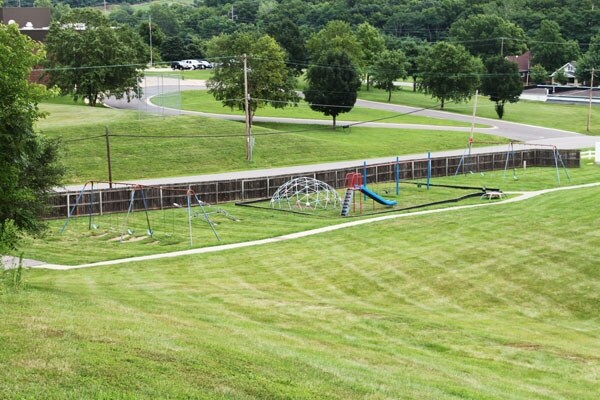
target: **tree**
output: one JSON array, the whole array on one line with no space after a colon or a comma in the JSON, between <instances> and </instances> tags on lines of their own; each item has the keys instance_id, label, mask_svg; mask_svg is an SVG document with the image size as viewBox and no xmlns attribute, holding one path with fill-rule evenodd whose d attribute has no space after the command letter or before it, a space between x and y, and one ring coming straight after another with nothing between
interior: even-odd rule
<instances>
[{"instance_id":1,"label":"tree","mask_svg":"<svg viewBox=\"0 0 600 400\"><path fill-rule=\"evenodd\" d=\"M523 53L526 49L526 38L523 29L516 25L498 16L478 14L459 20L452 24L450 31L450 37L454 42L462 44L471 54L479 56L483 59L492 56L499 55L503 56L508 55L518 55Z\"/></svg>"},{"instance_id":2,"label":"tree","mask_svg":"<svg viewBox=\"0 0 600 400\"><path fill-rule=\"evenodd\" d=\"M561 68L555 72L554 75L554 81L557 82L562 85L566 85L568 81L568 77L567 76L564 68Z\"/></svg>"},{"instance_id":3,"label":"tree","mask_svg":"<svg viewBox=\"0 0 600 400\"><path fill-rule=\"evenodd\" d=\"M94 106L105 97L112 96L122 98L126 96L128 100L138 95L140 90L139 82L143 74L143 68L149 59L147 47L141 40L140 36L130 28L111 27L107 19L98 10L78 9L73 11L62 24L53 23L47 37L47 47L48 55L47 64L50 83L57 86L65 93L72 94L75 100L86 99L90 106Z\"/></svg>"},{"instance_id":4,"label":"tree","mask_svg":"<svg viewBox=\"0 0 600 400\"><path fill-rule=\"evenodd\" d=\"M581 56L577 62L576 76L579 81L591 84L592 70L594 77L594 83L600 83L600 34L599 34L592 37L588 50L583 56Z\"/></svg>"},{"instance_id":5,"label":"tree","mask_svg":"<svg viewBox=\"0 0 600 400\"><path fill-rule=\"evenodd\" d=\"M363 59L363 49L357 37L353 32L349 24L338 20L334 20L329 22L322 30L315 34L311 35L306 45L310 58L313 62L321 58L332 50L344 51L350 58L352 63L355 67L360 66Z\"/></svg>"},{"instance_id":6,"label":"tree","mask_svg":"<svg viewBox=\"0 0 600 400\"><path fill-rule=\"evenodd\" d=\"M417 88L426 94L430 94L434 98L439 99L442 110L446 101L451 100L457 102L465 101L471 98L480 82L479 76L483 69L482 61L470 55L462 45L455 45L445 42L438 42L427 51L426 55L418 59L421 72L421 78Z\"/></svg>"},{"instance_id":7,"label":"tree","mask_svg":"<svg viewBox=\"0 0 600 400\"><path fill-rule=\"evenodd\" d=\"M530 48L534 63L543 65L547 70L554 71L566 63L575 60L579 57L579 46L574 40L566 41L560 32L560 26L555 21L544 20L537 31L532 38Z\"/></svg>"},{"instance_id":8,"label":"tree","mask_svg":"<svg viewBox=\"0 0 600 400\"><path fill-rule=\"evenodd\" d=\"M273 22L268 25L266 29L266 33L273 37L287 52L288 66L295 74L297 76L301 75L306 62L307 56L306 48L298 27L295 23L288 18L284 18L284 19Z\"/></svg>"},{"instance_id":9,"label":"tree","mask_svg":"<svg viewBox=\"0 0 600 400\"><path fill-rule=\"evenodd\" d=\"M42 45L19 33L16 25L0 25L0 90L0 157L0 236L5 237L13 225L20 230L36 234L41 232L45 225L38 219L45 209L47 196L52 188L59 185L63 172L62 166L58 163L59 153L59 145L57 141L48 139L34 132L34 123L43 116L38 107L38 102L46 95L44 87L28 81L33 66L38 65L43 56ZM14 246L15 242L11 239L9 245Z\"/></svg>"},{"instance_id":10,"label":"tree","mask_svg":"<svg viewBox=\"0 0 600 400\"><path fill-rule=\"evenodd\" d=\"M351 57L343 51L337 50L331 50L324 54L312 65L308 68L306 78L308 83L308 87L304 92L305 100L310 104L310 108L333 118L333 128L335 129L337 116L342 113L349 112L353 107L357 98L357 92L361 84L358 73L352 63Z\"/></svg>"},{"instance_id":11,"label":"tree","mask_svg":"<svg viewBox=\"0 0 600 400\"><path fill-rule=\"evenodd\" d=\"M418 60L425 54L429 45L425 42L421 40L414 38L409 37L400 42L399 48L405 55L407 59L407 75L412 77L413 81L413 92L416 92L417 86L417 78L419 74Z\"/></svg>"},{"instance_id":12,"label":"tree","mask_svg":"<svg viewBox=\"0 0 600 400\"><path fill-rule=\"evenodd\" d=\"M520 76L518 66L515 62L509 61L500 56L488 58L485 63L486 73L483 77L481 87L483 95L488 95L491 101L495 102L495 109L499 119L502 119L504 114L504 107L506 102L513 103L518 101L523 90L523 86Z\"/></svg>"},{"instance_id":13,"label":"tree","mask_svg":"<svg viewBox=\"0 0 600 400\"><path fill-rule=\"evenodd\" d=\"M373 66L377 56L381 54L385 49L385 42L383 37L376 28L375 28L367 22L358 25L356 35L363 52L362 64L368 91L370 88L370 76L373 72Z\"/></svg>"},{"instance_id":14,"label":"tree","mask_svg":"<svg viewBox=\"0 0 600 400\"><path fill-rule=\"evenodd\" d=\"M245 103L243 56L247 56L247 76L248 84L250 125L257 109L268 104L276 108L281 108L292 105L297 105L299 98L294 89L295 79L292 72L285 65L285 52L273 38L267 35L246 32L229 35L220 35L209 41L207 50L209 58L220 61L221 65L213 71L213 75L207 82L208 91L218 100L222 101L223 105L232 108L244 109Z\"/></svg>"},{"instance_id":15,"label":"tree","mask_svg":"<svg viewBox=\"0 0 600 400\"><path fill-rule=\"evenodd\" d=\"M535 64L531 69L530 73L530 77L533 82L537 84L542 84L546 82L548 78L549 75L546 69L540 64Z\"/></svg>"},{"instance_id":16,"label":"tree","mask_svg":"<svg viewBox=\"0 0 600 400\"><path fill-rule=\"evenodd\" d=\"M397 87L394 83L397 79L406 77L407 73L405 68L407 64L405 54L399 50L389 51L391 50L386 50L379 55L375 60L373 71L373 79L375 87L383 89L388 92L388 102L392 101L391 100L392 91L397 90Z\"/></svg>"}]
</instances>

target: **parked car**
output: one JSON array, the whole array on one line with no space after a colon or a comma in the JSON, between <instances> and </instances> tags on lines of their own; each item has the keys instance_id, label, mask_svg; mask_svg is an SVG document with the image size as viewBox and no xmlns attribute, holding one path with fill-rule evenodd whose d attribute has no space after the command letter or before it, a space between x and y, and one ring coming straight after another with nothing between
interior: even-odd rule
<instances>
[{"instance_id":1,"label":"parked car","mask_svg":"<svg viewBox=\"0 0 600 400\"><path fill-rule=\"evenodd\" d=\"M198 61L200 64L200 69L208 69L213 68L213 64L205 60L198 60Z\"/></svg>"},{"instance_id":2,"label":"parked car","mask_svg":"<svg viewBox=\"0 0 600 400\"><path fill-rule=\"evenodd\" d=\"M187 68L184 69L200 69L201 67L201 65L199 61L198 60L188 59L186 60L179 61Z\"/></svg>"},{"instance_id":3,"label":"parked car","mask_svg":"<svg viewBox=\"0 0 600 400\"><path fill-rule=\"evenodd\" d=\"M187 69L185 65L180 61L173 61L171 64L171 69L174 70L180 70Z\"/></svg>"}]
</instances>

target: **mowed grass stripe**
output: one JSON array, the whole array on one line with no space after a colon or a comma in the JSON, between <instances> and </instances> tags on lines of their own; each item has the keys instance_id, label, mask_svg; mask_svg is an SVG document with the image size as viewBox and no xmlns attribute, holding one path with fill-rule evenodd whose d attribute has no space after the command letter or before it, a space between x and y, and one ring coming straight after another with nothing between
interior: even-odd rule
<instances>
[{"instance_id":1,"label":"mowed grass stripe","mask_svg":"<svg viewBox=\"0 0 600 400\"><path fill-rule=\"evenodd\" d=\"M3 297L0 313L9 333L24 345L1 350L11 372L0 371L0 377L12 376L21 394L41 393L36 382L44 382L46 392L57 398L69 393L92 394L93 389L113 397L129 393L138 397L287 398L395 398L403 396L425 398L545 398L549 397L592 398L600 375L600 345L596 314L600 284L593 257L577 257L581 250L598 256L597 235L582 232L581 225L597 226L600 216L592 212L600 189L590 188L546 195L519 203L388 221L261 247L161 261L69 272L30 271L26 276L30 288L19 296ZM29 368L37 360L60 360L42 367ZM389 274L390 267L397 269L404 279ZM571 248L568 263L562 256L565 248ZM0 394L17 387L3 384ZM28 379L17 379L27 372ZM119 373L110 372L118 365Z\"/></svg>"}]
</instances>

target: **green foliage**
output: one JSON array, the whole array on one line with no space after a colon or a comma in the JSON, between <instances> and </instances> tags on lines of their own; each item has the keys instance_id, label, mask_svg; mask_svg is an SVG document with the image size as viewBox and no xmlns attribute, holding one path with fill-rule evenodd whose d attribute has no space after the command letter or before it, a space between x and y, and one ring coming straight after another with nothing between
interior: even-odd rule
<instances>
[{"instance_id":1,"label":"green foliage","mask_svg":"<svg viewBox=\"0 0 600 400\"><path fill-rule=\"evenodd\" d=\"M130 99L138 96L141 90L139 80L143 74L142 68L148 60L148 48L141 40L140 36L132 28L116 27L111 26L108 19L96 10L82 9L73 11L59 23L53 23L47 36L47 48L48 54L47 65L50 82L58 87L65 93L72 94L75 100L82 98L88 100L90 106L94 106L105 97L112 96ZM79 24L85 24L85 29L78 29Z\"/></svg>"},{"instance_id":2,"label":"green foliage","mask_svg":"<svg viewBox=\"0 0 600 400\"><path fill-rule=\"evenodd\" d=\"M428 49L427 53L419 59L419 65L421 72L421 77L418 88L426 94L429 94L440 101L440 106L443 110L446 101L462 102L470 99L479 85L480 81L479 76L483 69L481 60L470 55L462 45L455 45L445 42L439 42Z\"/></svg>"},{"instance_id":3,"label":"green foliage","mask_svg":"<svg viewBox=\"0 0 600 400\"><path fill-rule=\"evenodd\" d=\"M364 51L358 38L348 23L337 20L327 22L327 25L317 33L312 35L308 40L306 45L310 58L313 63L322 58L328 53L335 51L343 51L350 57L352 64L356 67L361 66L364 58Z\"/></svg>"},{"instance_id":4,"label":"green foliage","mask_svg":"<svg viewBox=\"0 0 600 400\"><path fill-rule=\"evenodd\" d=\"M557 69L566 63L572 61L577 60L580 54L577 42L565 40L560 31L559 25L555 21L545 20L541 22L540 27L532 37L530 48L534 64L541 64L546 70L553 71Z\"/></svg>"},{"instance_id":5,"label":"green foliage","mask_svg":"<svg viewBox=\"0 0 600 400\"><path fill-rule=\"evenodd\" d=\"M592 39L589 45L588 51L577 61L577 66L576 73L577 79L581 82L587 82L588 85L591 84L592 71L594 71L594 82L597 84L600 80L600 34L596 34Z\"/></svg>"},{"instance_id":6,"label":"green foliage","mask_svg":"<svg viewBox=\"0 0 600 400\"><path fill-rule=\"evenodd\" d=\"M548 80L549 76L549 75L546 69L540 64L535 64L531 69L530 73L530 77L533 82L538 84L542 84L546 82Z\"/></svg>"},{"instance_id":7,"label":"green foliage","mask_svg":"<svg viewBox=\"0 0 600 400\"><path fill-rule=\"evenodd\" d=\"M221 35L212 39L208 44L208 55L211 59L219 61L220 65L214 69L214 75L206 82L210 93L225 106L232 108L245 109L244 73L243 58L246 54L248 71L247 76L248 85L250 121L252 121L257 109L268 104L276 108L281 108L297 104L299 98L294 89L295 81L293 74L286 66L286 53L272 37L255 33L237 33L232 35Z\"/></svg>"},{"instance_id":8,"label":"green foliage","mask_svg":"<svg viewBox=\"0 0 600 400\"><path fill-rule=\"evenodd\" d=\"M473 15L465 19L459 20L452 24L450 31L450 38L454 41L463 45L471 54L485 58L498 55L521 55L526 49L526 38L523 29L516 25L498 16L492 15Z\"/></svg>"},{"instance_id":9,"label":"green foliage","mask_svg":"<svg viewBox=\"0 0 600 400\"><path fill-rule=\"evenodd\" d=\"M428 47L428 43L413 37L408 37L399 42L398 49L400 50L406 55L407 61L407 75L413 78L413 91L416 91L417 87L417 79L419 72L418 60L426 53Z\"/></svg>"},{"instance_id":10,"label":"green foliage","mask_svg":"<svg viewBox=\"0 0 600 400\"><path fill-rule=\"evenodd\" d=\"M370 78L373 73L374 64L377 58L385 49L385 40L379 31L367 22L364 22L357 27L356 31L356 35L363 52L363 58L361 61L361 68L366 78L367 92L370 88L371 81Z\"/></svg>"},{"instance_id":11,"label":"green foliage","mask_svg":"<svg viewBox=\"0 0 600 400\"><path fill-rule=\"evenodd\" d=\"M34 132L34 123L43 115L38 108L38 103L45 95L44 87L28 81L32 67L38 64L43 55L41 46L19 32L15 25L0 25L0 100L0 225L9 220L13 220L17 228L34 233L40 232L45 225L36 219L45 208L46 194L61 182L62 168L58 163L58 143L38 135Z\"/></svg>"},{"instance_id":12,"label":"green foliage","mask_svg":"<svg viewBox=\"0 0 600 400\"><path fill-rule=\"evenodd\" d=\"M490 100L496 103L495 107L498 117L502 119L504 112L504 104L507 102L514 103L518 101L523 89L523 84L522 84L517 64L500 56L496 56L487 58L485 63L486 73L482 78L481 87L483 94L489 96Z\"/></svg>"},{"instance_id":13,"label":"green foliage","mask_svg":"<svg viewBox=\"0 0 600 400\"><path fill-rule=\"evenodd\" d=\"M391 101L392 91L399 89L397 88L394 83L397 79L406 77L406 65L407 67L406 57L402 51L398 50L391 51L389 50L385 50L376 57L373 68L373 79L375 87L386 90L389 94L388 98L388 102Z\"/></svg>"},{"instance_id":14,"label":"green foliage","mask_svg":"<svg viewBox=\"0 0 600 400\"><path fill-rule=\"evenodd\" d=\"M308 83L308 87L304 92L305 99L310 105L311 109L321 112L327 116L332 116L333 120L333 128L335 129L337 116L342 113L349 112L353 107L357 98L357 92L361 84L358 74L353 64L350 56L345 52L338 50L331 50L320 57L314 64L309 67L306 77Z\"/></svg>"},{"instance_id":15,"label":"green foliage","mask_svg":"<svg viewBox=\"0 0 600 400\"><path fill-rule=\"evenodd\" d=\"M284 19L272 22L266 28L266 33L273 37L282 47L287 53L287 66L294 72L296 76L300 76L303 72L307 57L307 53L304 42L297 25L288 18L284 18Z\"/></svg>"},{"instance_id":16,"label":"green foliage","mask_svg":"<svg viewBox=\"0 0 600 400\"><path fill-rule=\"evenodd\" d=\"M564 69L565 68L560 68L562 69L557 70L554 75L554 81L559 83L559 84L563 85L567 84L568 80L568 78Z\"/></svg>"}]
</instances>

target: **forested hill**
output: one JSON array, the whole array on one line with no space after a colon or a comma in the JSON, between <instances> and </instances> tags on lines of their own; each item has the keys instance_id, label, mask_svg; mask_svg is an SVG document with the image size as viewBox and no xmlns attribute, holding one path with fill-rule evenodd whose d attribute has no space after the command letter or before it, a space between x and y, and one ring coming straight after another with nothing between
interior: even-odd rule
<instances>
[{"instance_id":1,"label":"forested hill","mask_svg":"<svg viewBox=\"0 0 600 400\"><path fill-rule=\"evenodd\" d=\"M230 31L241 24L262 25L286 16L296 23L305 35L320 29L330 20L337 19L356 25L366 21L386 34L397 37L411 36L433 42L447 37L451 23L474 14L497 15L519 26L529 35L539 28L542 20L548 19L557 23L564 38L575 40L581 43L588 43L600 25L600 0L427 0L421 1L405 0L195 0L187 6L172 1L172 5L152 6L153 12L161 9L156 18L172 17L172 27L206 38L222 31ZM72 7L103 6L104 0L4 0L4 6L23 6L55 4L60 7L66 5ZM117 5L114 0L106 0L107 4L117 20L130 23L141 18L144 13L137 15L128 4L141 3L137 0L123 0Z\"/></svg>"}]
</instances>

